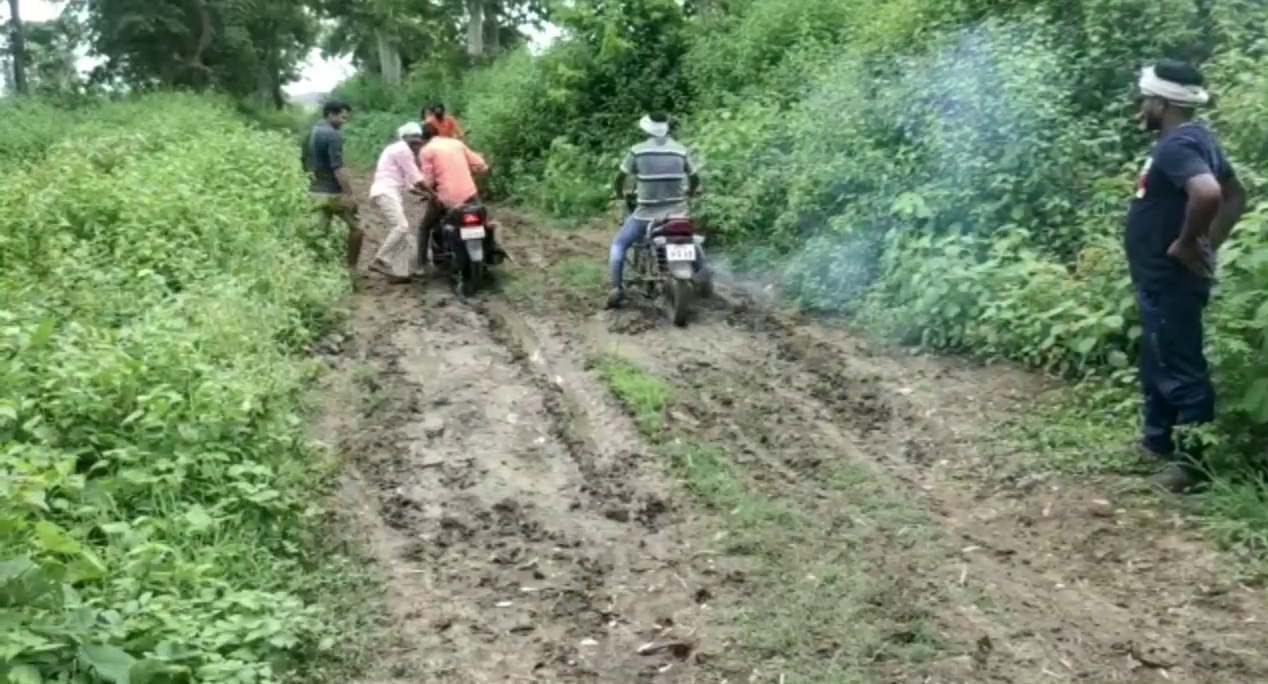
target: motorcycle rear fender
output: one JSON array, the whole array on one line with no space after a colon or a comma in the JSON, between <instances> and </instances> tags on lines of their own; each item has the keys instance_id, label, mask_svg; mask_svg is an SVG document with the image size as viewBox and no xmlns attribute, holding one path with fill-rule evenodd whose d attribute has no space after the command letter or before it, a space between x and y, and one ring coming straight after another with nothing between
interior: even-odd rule
<instances>
[{"instance_id":1,"label":"motorcycle rear fender","mask_svg":"<svg viewBox=\"0 0 1268 684\"><path fill-rule=\"evenodd\" d=\"M685 262L669 262L667 265L670 275L676 279L685 280L691 280L694 276L694 267L692 263L684 261Z\"/></svg>"},{"instance_id":2,"label":"motorcycle rear fender","mask_svg":"<svg viewBox=\"0 0 1268 684\"><path fill-rule=\"evenodd\" d=\"M469 258L472 262L481 263L484 261L484 244L482 239L464 240L466 250Z\"/></svg>"}]
</instances>

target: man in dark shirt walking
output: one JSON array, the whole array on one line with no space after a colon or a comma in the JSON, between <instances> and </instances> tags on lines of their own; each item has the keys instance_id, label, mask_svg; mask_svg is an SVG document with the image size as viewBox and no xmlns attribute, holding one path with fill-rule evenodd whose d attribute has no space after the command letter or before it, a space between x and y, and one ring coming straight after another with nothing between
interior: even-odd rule
<instances>
[{"instance_id":1,"label":"man in dark shirt walking","mask_svg":"<svg viewBox=\"0 0 1268 684\"><path fill-rule=\"evenodd\" d=\"M348 226L347 257L349 271L355 271L362 246L362 233L358 226L358 207L343 156L343 141L341 129L351 116L351 107L343 102L329 101L323 105L323 120L316 125L306 139L301 154L304 170L310 174L310 194L323 229L329 229L333 219L338 218Z\"/></svg>"},{"instance_id":2,"label":"man in dark shirt walking","mask_svg":"<svg viewBox=\"0 0 1268 684\"><path fill-rule=\"evenodd\" d=\"M1174 492L1188 490L1197 480L1191 463L1200 457L1198 443L1178 445L1172 433L1177 426L1204 424L1214 419L1215 395L1203 349L1202 313L1210 295L1215 254L1245 210L1245 193L1211 130L1193 119L1194 109L1208 102L1202 75L1192 65L1168 60L1143 70L1139 84L1142 99L1138 117L1159 139L1142 169L1126 221L1125 243L1129 267L1144 325L1138 370L1144 395L1143 446L1148 454L1168 465L1151 481Z\"/></svg>"}]
</instances>

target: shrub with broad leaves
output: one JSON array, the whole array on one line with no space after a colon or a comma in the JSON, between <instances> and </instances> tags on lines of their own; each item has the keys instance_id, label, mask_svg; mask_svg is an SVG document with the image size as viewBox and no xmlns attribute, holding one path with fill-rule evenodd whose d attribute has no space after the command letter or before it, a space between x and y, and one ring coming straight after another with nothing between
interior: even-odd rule
<instances>
[{"instance_id":1,"label":"shrub with broad leaves","mask_svg":"<svg viewBox=\"0 0 1268 684\"><path fill-rule=\"evenodd\" d=\"M325 616L306 599L305 584L314 576L312 491L322 473L305 438L299 395L312 371L299 354L334 322L337 301L346 288L336 234L319 231L310 214L293 140L242 124L228 104L191 96L162 95L73 113L43 109L44 127L65 135L43 148L9 145L0 154L30 159L29 169L0 178L0 463L0 667L10 682L99 681L121 684L166 681L273 682L328 638Z\"/></svg>"}]
</instances>

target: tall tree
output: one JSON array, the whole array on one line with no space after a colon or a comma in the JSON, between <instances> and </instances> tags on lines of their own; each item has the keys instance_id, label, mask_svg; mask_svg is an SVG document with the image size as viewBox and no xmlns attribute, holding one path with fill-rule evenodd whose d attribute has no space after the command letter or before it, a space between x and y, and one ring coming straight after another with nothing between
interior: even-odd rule
<instances>
[{"instance_id":1,"label":"tall tree","mask_svg":"<svg viewBox=\"0 0 1268 684\"><path fill-rule=\"evenodd\" d=\"M398 53L403 74L422 62L466 64L520 43L526 39L520 28L529 25L540 25L546 13L546 0L311 0L315 9L335 25L323 42L323 50L330 54L350 54L358 68L378 74L391 84L396 61L389 53Z\"/></svg>"},{"instance_id":2,"label":"tall tree","mask_svg":"<svg viewBox=\"0 0 1268 684\"><path fill-rule=\"evenodd\" d=\"M323 50L331 54L350 54L358 68L378 74L391 85L399 84L400 78L414 65L424 60L446 59L461 44L455 16L460 10L462 0L443 0L439 3L428 0L314 0L315 9L334 24L323 42Z\"/></svg>"},{"instance_id":3,"label":"tall tree","mask_svg":"<svg viewBox=\"0 0 1268 684\"><path fill-rule=\"evenodd\" d=\"M281 85L296 76L296 66L312 47L316 37L316 23L303 0L80 0L86 7L93 48L107 60L96 75L101 79L117 78L136 86L162 86L203 90L215 88L238 96L258 96L281 105Z\"/></svg>"},{"instance_id":4,"label":"tall tree","mask_svg":"<svg viewBox=\"0 0 1268 684\"><path fill-rule=\"evenodd\" d=\"M24 94L28 92L28 87L26 69L26 54L25 37L20 13L19 0L9 0L10 16L10 38L9 42L13 75L13 84L16 91Z\"/></svg>"},{"instance_id":5,"label":"tall tree","mask_svg":"<svg viewBox=\"0 0 1268 684\"><path fill-rule=\"evenodd\" d=\"M27 86L32 93L68 93L81 91L85 85L77 67L77 49L84 44L84 26L73 13L64 13L57 18L42 22L23 22L23 30L25 46Z\"/></svg>"},{"instance_id":6,"label":"tall tree","mask_svg":"<svg viewBox=\"0 0 1268 684\"><path fill-rule=\"evenodd\" d=\"M484 56L485 19L485 10L486 0L466 0L467 17L466 40L466 48L468 56L474 59Z\"/></svg>"}]
</instances>

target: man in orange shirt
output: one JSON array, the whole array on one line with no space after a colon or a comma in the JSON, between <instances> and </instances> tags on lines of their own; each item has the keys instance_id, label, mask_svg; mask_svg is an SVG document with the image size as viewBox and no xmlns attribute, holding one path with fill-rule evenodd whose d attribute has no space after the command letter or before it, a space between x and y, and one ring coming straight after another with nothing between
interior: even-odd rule
<instances>
[{"instance_id":1,"label":"man in orange shirt","mask_svg":"<svg viewBox=\"0 0 1268 684\"><path fill-rule=\"evenodd\" d=\"M463 129L455 117L446 116L444 103L436 103L427 108L423 109L423 123L432 125L439 136L462 140L465 136Z\"/></svg>"},{"instance_id":2,"label":"man in orange shirt","mask_svg":"<svg viewBox=\"0 0 1268 684\"><path fill-rule=\"evenodd\" d=\"M423 178L423 184L431 193L420 228L420 251L424 256L430 243L431 233L437 227L447 212L478 200L478 192L472 172L484 173L488 171L488 166L482 157L471 150L459 139L439 135L435 127L430 123L422 127L424 144L419 153L419 164Z\"/></svg>"}]
</instances>

